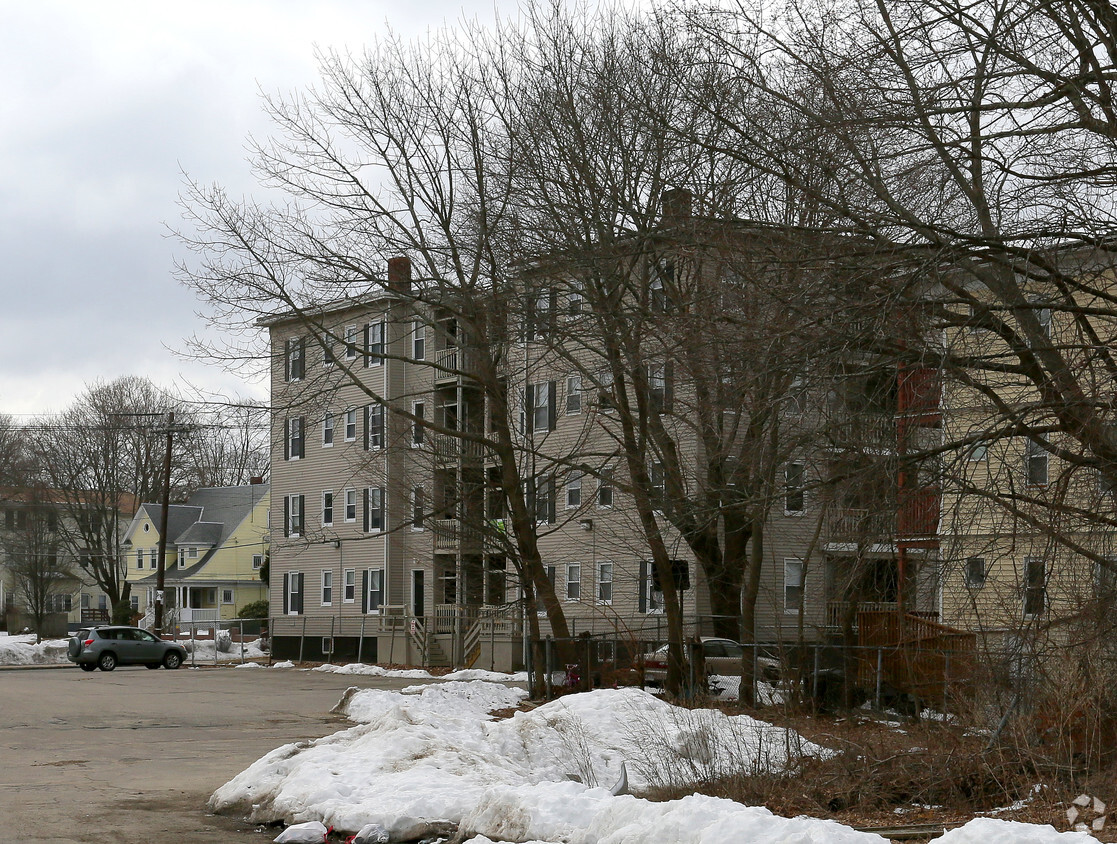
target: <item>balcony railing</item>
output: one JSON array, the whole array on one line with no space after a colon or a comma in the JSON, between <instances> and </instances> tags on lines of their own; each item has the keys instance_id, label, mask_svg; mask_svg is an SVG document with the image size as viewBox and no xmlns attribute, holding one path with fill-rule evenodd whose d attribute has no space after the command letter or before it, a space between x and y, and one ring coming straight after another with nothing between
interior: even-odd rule
<instances>
[{"instance_id":1,"label":"balcony railing","mask_svg":"<svg viewBox=\"0 0 1117 844\"><path fill-rule=\"evenodd\" d=\"M853 620L854 626L858 627L858 617L862 614L872 614L891 613L898 614L900 605L896 602L878 601L861 601L856 603L856 613ZM842 627L844 617L849 611L852 602L844 601L828 601L826 605L826 626L834 628ZM910 611L906 612L910 617L934 621L938 618L938 613L934 611Z\"/></svg>"},{"instance_id":2,"label":"balcony railing","mask_svg":"<svg viewBox=\"0 0 1117 844\"><path fill-rule=\"evenodd\" d=\"M481 532L478 527L464 523L458 519L437 519L428 521L434 535L434 547L436 551L479 550L481 543Z\"/></svg>"},{"instance_id":3,"label":"balcony railing","mask_svg":"<svg viewBox=\"0 0 1117 844\"><path fill-rule=\"evenodd\" d=\"M435 457L444 462L456 462L460 459L469 462L480 462L483 454L483 448L481 443L460 438L445 434L434 434L429 437Z\"/></svg>"},{"instance_id":4,"label":"balcony railing","mask_svg":"<svg viewBox=\"0 0 1117 844\"><path fill-rule=\"evenodd\" d=\"M436 383L455 382L461 378L468 377L471 370L470 364L474 361L473 357L459 347L453 347L435 352L434 361L435 366L434 379Z\"/></svg>"},{"instance_id":5,"label":"balcony railing","mask_svg":"<svg viewBox=\"0 0 1117 844\"><path fill-rule=\"evenodd\" d=\"M842 508L831 512L828 521L828 533L831 541L887 541L893 537L895 530L895 520L893 512L883 509L874 509Z\"/></svg>"}]
</instances>

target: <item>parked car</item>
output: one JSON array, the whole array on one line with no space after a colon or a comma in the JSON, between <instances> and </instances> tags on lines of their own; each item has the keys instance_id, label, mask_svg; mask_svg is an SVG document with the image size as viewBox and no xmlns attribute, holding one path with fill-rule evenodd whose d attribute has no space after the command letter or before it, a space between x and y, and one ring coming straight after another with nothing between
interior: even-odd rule
<instances>
[{"instance_id":1,"label":"parked car","mask_svg":"<svg viewBox=\"0 0 1117 844\"><path fill-rule=\"evenodd\" d=\"M742 676L742 657L745 650L741 644L729 639L709 637L702 637L701 643L706 675L735 676ZM668 656L668 646L664 645L655 651L642 657L645 681L649 685L662 685L666 677ZM779 678L779 661L760 654L757 658L758 675L765 679L774 680Z\"/></svg>"},{"instance_id":2,"label":"parked car","mask_svg":"<svg viewBox=\"0 0 1117 844\"><path fill-rule=\"evenodd\" d=\"M141 664L152 670L162 666L171 670L179 668L187 656L185 648L180 644L163 640L141 628L125 626L104 626L81 629L69 640L67 656L83 670L92 671L99 668L103 671L112 671L118 665Z\"/></svg>"}]
</instances>

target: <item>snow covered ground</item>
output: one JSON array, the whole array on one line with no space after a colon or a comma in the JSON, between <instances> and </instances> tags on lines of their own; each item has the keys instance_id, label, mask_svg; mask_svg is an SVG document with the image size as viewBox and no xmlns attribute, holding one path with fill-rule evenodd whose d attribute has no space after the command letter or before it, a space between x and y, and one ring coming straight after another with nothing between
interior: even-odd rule
<instances>
[{"instance_id":1,"label":"snow covered ground","mask_svg":"<svg viewBox=\"0 0 1117 844\"><path fill-rule=\"evenodd\" d=\"M497 721L488 712L517 706L526 692L492 682L458 680L409 687L399 692L350 689L336 708L357 725L316 741L285 745L262 758L214 793L209 808L222 812L244 811L253 821L322 822L340 831L355 832L368 824L381 824L397 841L419 829L437 830L449 821L473 844L528 842L535 844L719 844L726 841L775 842L884 842L884 838L820 819L776 817L765 809L698 795L667 802L653 802L624 793L623 779L636 794L655 785L699 781L739 771L793 772L801 757L832 753L792 732L748 717L675 707L639 689L602 690L570 696ZM1052 828L981 818L940 838L946 844L1073 844L1094 840L1079 833L1058 833Z\"/></svg>"}]
</instances>

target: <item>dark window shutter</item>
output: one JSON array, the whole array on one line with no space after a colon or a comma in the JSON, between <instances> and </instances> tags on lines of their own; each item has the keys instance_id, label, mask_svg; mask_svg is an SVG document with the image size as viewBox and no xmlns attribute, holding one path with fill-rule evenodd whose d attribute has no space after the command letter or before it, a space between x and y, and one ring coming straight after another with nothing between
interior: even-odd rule
<instances>
[{"instance_id":1,"label":"dark window shutter","mask_svg":"<svg viewBox=\"0 0 1117 844\"><path fill-rule=\"evenodd\" d=\"M548 481L548 522L554 525L557 521L556 514L556 505L557 491L555 478L552 476Z\"/></svg>"},{"instance_id":2,"label":"dark window shutter","mask_svg":"<svg viewBox=\"0 0 1117 844\"><path fill-rule=\"evenodd\" d=\"M364 426L363 447L365 451L368 451L370 447L370 425L372 420L371 417L371 405L366 405L364 408Z\"/></svg>"},{"instance_id":3,"label":"dark window shutter","mask_svg":"<svg viewBox=\"0 0 1117 844\"><path fill-rule=\"evenodd\" d=\"M305 574L300 572L296 575L298 586L297 605L297 613L302 614L304 610L305 587Z\"/></svg>"},{"instance_id":4,"label":"dark window shutter","mask_svg":"<svg viewBox=\"0 0 1117 844\"><path fill-rule=\"evenodd\" d=\"M290 609L289 598L289 583L290 573L285 573L282 579L282 614L287 615Z\"/></svg>"},{"instance_id":5,"label":"dark window shutter","mask_svg":"<svg viewBox=\"0 0 1117 844\"><path fill-rule=\"evenodd\" d=\"M283 536L285 537L289 536L290 516L290 500L287 496L283 496Z\"/></svg>"},{"instance_id":6,"label":"dark window shutter","mask_svg":"<svg viewBox=\"0 0 1117 844\"><path fill-rule=\"evenodd\" d=\"M368 598L369 576L369 572L367 569L362 572L362 588L361 611L363 613L368 613Z\"/></svg>"},{"instance_id":7,"label":"dark window shutter","mask_svg":"<svg viewBox=\"0 0 1117 844\"><path fill-rule=\"evenodd\" d=\"M284 381L286 382L291 380L291 369L290 365L291 359L291 351L292 341L290 340L286 340L284 346L283 358L284 360Z\"/></svg>"},{"instance_id":8,"label":"dark window shutter","mask_svg":"<svg viewBox=\"0 0 1117 844\"><path fill-rule=\"evenodd\" d=\"M370 528L369 514L370 494L369 488L363 488L363 531L368 532Z\"/></svg>"},{"instance_id":9,"label":"dark window shutter","mask_svg":"<svg viewBox=\"0 0 1117 844\"><path fill-rule=\"evenodd\" d=\"M299 495L297 499L298 503L298 517L299 521L300 535L304 536L307 534L305 518L305 495Z\"/></svg>"},{"instance_id":10,"label":"dark window shutter","mask_svg":"<svg viewBox=\"0 0 1117 844\"><path fill-rule=\"evenodd\" d=\"M370 365L370 361L371 357L369 352L370 346L370 324L366 323L363 328L363 367L367 369Z\"/></svg>"},{"instance_id":11,"label":"dark window shutter","mask_svg":"<svg viewBox=\"0 0 1117 844\"><path fill-rule=\"evenodd\" d=\"M648 612L648 593L650 586L648 572L648 561L642 559L639 563L638 605L638 612L642 614Z\"/></svg>"},{"instance_id":12,"label":"dark window shutter","mask_svg":"<svg viewBox=\"0 0 1117 844\"><path fill-rule=\"evenodd\" d=\"M667 360L664 364L664 390L662 412L668 414L672 412L674 382L673 361Z\"/></svg>"},{"instance_id":13,"label":"dark window shutter","mask_svg":"<svg viewBox=\"0 0 1117 844\"><path fill-rule=\"evenodd\" d=\"M548 398L548 430L553 431L556 429L557 419L557 382L552 380L547 382Z\"/></svg>"},{"instance_id":14,"label":"dark window shutter","mask_svg":"<svg viewBox=\"0 0 1117 844\"><path fill-rule=\"evenodd\" d=\"M298 456L300 459L305 457L306 425L306 416L300 416L299 421Z\"/></svg>"},{"instance_id":15,"label":"dark window shutter","mask_svg":"<svg viewBox=\"0 0 1117 844\"><path fill-rule=\"evenodd\" d=\"M283 431L284 453L284 460L290 460L291 456L290 442L291 424L292 420L288 417L284 422Z\"/></svg>"},{"instance_id":16,"label":"dark window shutter","mask_svg":"<svg viewBox=\"0 0 1117 844\"><path fill-rule=\"evenodd\" d=\"M534 433L535 386L532 384L527 384L524 389L524 429L523 433L528 434Z\"/></svg>"}]
</instances>

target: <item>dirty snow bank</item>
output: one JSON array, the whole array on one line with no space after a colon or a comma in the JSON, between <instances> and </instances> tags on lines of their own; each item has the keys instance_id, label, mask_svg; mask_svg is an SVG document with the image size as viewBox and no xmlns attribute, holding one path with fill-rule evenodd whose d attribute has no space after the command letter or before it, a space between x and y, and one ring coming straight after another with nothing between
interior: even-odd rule
<instances>
[{"instance_id":1,"label":"dirty snow bank","mask_svg":"<svg viewBox=\"0 0 1117 844\"><path fill-rule=\"evenodd\" d=\"M468 817L475 832L505 837L509 812L520 819L517 839L546 838L561 820L549 809L532 821L530 811L513 808L523 800L555 808L579 801L578 817L616 818L611 794L604 788L619 781L624 760L634 789L743 771L784 770L803 756L830 753L792 732L744 716L728 717L717 711L679 709L637 689L602 690L567 697L505 720L492 721L487 711L516 705L527 693L491 682L453 682L409 687L401 692L362 690L348 692L337 710L362 724L314 742L285 746L267 755L217 791L209 801L212 811L247 810L252 820L299 822L313 819L352 832L373 821L391 829L402 819L446 819L459 822ZM630 812L655 811L656 804L637 801L643 807ZM765 825L789 823L763 813ZM616 806L620 810L636 801L628 797ZM743 807L722 800L734 813ZM561 818L575 818L565 809ZM567 781L574 774L582 783Z\"/></svg>"},{"instance_id":2,"label":"dirty snow bank","mask_svg":"<svg viewBox=\"0 0 1117 844\"><path fill-rule=\"evenodd\" d=\"M68 639L45 639L41 644L35 644L35 634L0 635L0 665L64 664L68 662L67 655Z\"/></svg>"}]
</instances>

